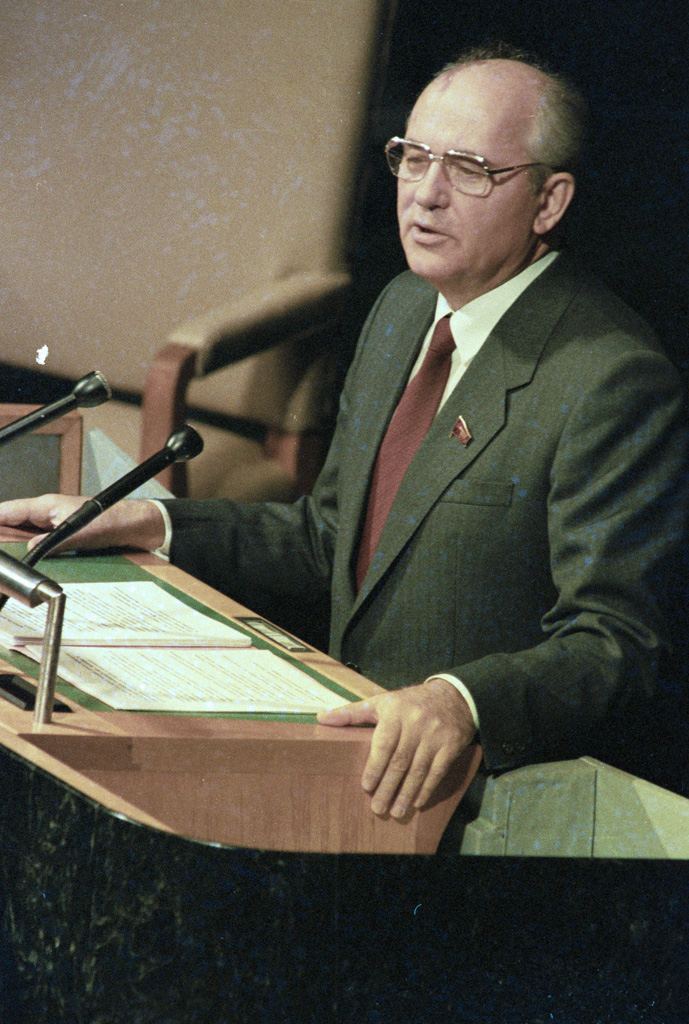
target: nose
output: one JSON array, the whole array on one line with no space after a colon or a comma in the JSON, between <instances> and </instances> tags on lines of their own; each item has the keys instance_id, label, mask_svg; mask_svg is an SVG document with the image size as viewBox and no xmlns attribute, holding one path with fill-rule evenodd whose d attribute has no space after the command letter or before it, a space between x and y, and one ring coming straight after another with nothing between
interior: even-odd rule
<instances>
[{"instance_id":1,"label":"nose","mask_svg":"<svg viewBox=\"0 0 689 1024\"><path fill-rule=\"evenodd\" d=\"M442 164L440 160L432 160L429 165L423 178L416 184L414 197L417 204L425 208L447 207L450 200L450 186Z\"/></svg>"}]
</instances>

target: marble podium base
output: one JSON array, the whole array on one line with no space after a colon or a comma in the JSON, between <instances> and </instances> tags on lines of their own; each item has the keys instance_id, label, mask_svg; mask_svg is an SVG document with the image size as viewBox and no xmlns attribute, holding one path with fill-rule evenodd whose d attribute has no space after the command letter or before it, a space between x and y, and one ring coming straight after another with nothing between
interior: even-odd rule
<instances>
[{"instance_id":1,"label":"marble podium base","mask_svg":"<svg viewBox=\"0 0 689 1024\"><path fill-rule=\"evenodd\" d=\"M686 1020L689 889L684 863L436 856L289 854L226 847L187 840L119 817L8 751L0 750L0 887L3 905L3 941L0 950L0 1021L4 1024L217 1024L273 1022L288 1024L436 1024L608 1024L658 1024Z\"/></svg>"}]
</instances>

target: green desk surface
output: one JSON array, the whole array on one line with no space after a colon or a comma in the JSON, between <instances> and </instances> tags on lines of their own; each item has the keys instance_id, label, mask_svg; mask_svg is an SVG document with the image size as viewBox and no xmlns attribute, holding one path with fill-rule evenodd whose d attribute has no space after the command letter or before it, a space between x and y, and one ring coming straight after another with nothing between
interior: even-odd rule
<instances>
[{"instance_id":1,"label":"green desk surface","mask_svg":"<svg viewBox=\"0 0 689 1024\"><path fill-rule=\"evenodd\" d=\"M311 666L305 664L266 639L252 633L235 620L231 620L200 603L179 589L157 578L119 553L100 553L96 555L87 555L79 553L47 559L36 566L36 570L60 584L90 582L126 582L143 581L155 583L188 605L221 622L230 623L233 627L250 636L255 647L268 650L297 667L333 692L341 696L343 703L360 700L357 696L334 682ZM206 713L194 712L192 717L219 717L269 721L282 721L315 723L316 715L308 714ZM56 691L89 710L106 711L113 709L59 678ZM37 680L39 666L23 655L0 647L1 656L25 675ZM0 544L0 549L16 559L21 559L26 549L25 543L8 542Z\"/></svg>"}]
</instances>

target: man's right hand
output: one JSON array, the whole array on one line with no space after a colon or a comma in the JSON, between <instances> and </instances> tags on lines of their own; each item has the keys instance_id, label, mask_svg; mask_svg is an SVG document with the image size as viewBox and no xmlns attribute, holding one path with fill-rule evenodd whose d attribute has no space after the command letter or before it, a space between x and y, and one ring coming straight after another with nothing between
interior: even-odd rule
<instances>
[{"instance_id":1,"label":"man's right hand","mask_svg":"<svg viewBox=\"0 0 689 1024\"><path fill-rule=\"evenodd\" d=\"M113 505L62 545L58 546L55 551L70 549L92 549L108 547L131 547L146 550L155 550L162 545L165 535L165 527L163 517L156 505L148 501L126 499ZM0 503L0 532L3 526L29 530L33 532L40 531L28 543L29 550L36 545L44 534L50 532L83 504L87 497L47 494L36 498L14 500Z\"/></svg>"}]
</instances>

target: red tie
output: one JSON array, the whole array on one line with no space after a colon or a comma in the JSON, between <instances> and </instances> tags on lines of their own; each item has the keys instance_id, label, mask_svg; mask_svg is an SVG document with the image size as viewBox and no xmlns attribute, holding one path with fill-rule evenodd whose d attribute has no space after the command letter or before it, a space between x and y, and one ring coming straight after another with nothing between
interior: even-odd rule
<instances>
[{"instance_id":1,"label":"red tie","mask_svg":"<svg viewBox=\"0 0 689 1024\"><path fill-rule=\"evenodd\" d=\"M449 377L452 353L455 347L447 314L436 324L429 348L418 372L407 386L393 415L379 450L370 487L367 511L357 565L357 584L360 589L400 484L415 454L433 421Z\"/></svg>"}]
</instances>

